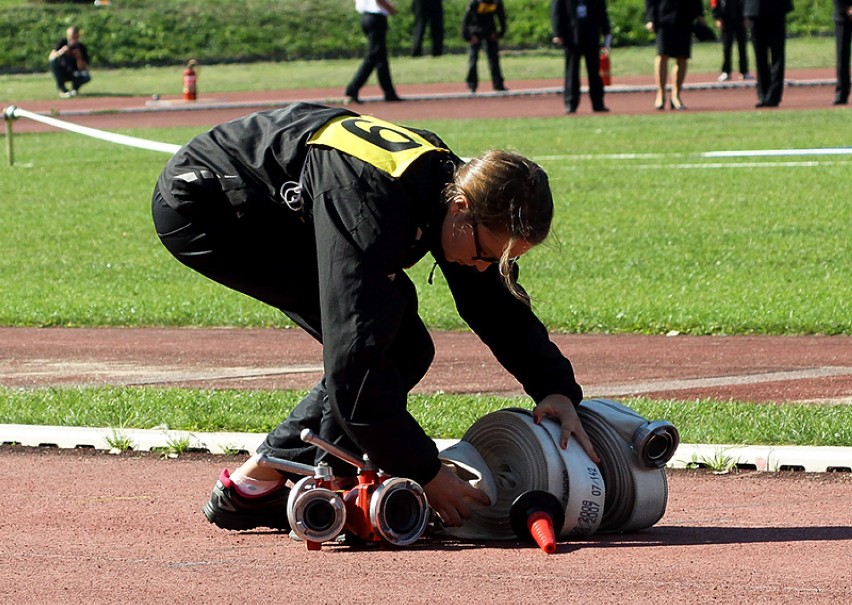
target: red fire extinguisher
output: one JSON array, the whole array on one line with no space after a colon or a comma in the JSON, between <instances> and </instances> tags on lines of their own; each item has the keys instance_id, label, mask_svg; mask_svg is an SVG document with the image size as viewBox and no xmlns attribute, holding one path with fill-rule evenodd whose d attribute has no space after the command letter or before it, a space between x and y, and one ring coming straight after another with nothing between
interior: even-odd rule
<instances>
[{"instance_id":1,"label":"red fire extinguisher","mask_svg":"<svg viewBox=\"0 0 852 605\"><path fill-rule=\"evenodd\" d=\"M600 76L604 85L607 86L611 85L612 81L611 76L611 66L608 48L602 47L600 54L600 63L599 70Z\"/></svg>"},{"instance_id":2,"label":"red fire extinguisher","mask_svg":"<svg viewBox=\"0 0 852 605\"><path fill-rule=\"evenodd\" d=\"M186 101L193 101L197 99L197 75L194 68L198 63L194 60L190 60L187 64L187 66L183 73L183 99Z\"/></svg>"}]
</instances>

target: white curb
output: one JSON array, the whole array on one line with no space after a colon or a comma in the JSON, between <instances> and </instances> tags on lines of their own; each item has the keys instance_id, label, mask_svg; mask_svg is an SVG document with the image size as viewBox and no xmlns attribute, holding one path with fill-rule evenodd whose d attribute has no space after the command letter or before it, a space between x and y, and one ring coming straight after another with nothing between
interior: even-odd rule
<instances>
[{"instance_id":1,"label":"white curb","mask_svg":"<svg viewBox=\"0 0 852 605\"><path fill-rule=\"evenodd\" d=\"M139 451L186 449L208 452L212 454L239 453L252 454L263 441L267 434L253 433L221 432L204 433L163 429L126 429L0 424L0 444L18 444L31 447L56 447L65 449L88 448L111 450L112 444L119 439L131 443L134 450ZM745 446L722 444L685 444L681 443L668 465L672 468L686 468L694 465L711 468L736 466L741 469L764 471L852 472L852 447L758 446ZM443 450L458 440L435 439L438 449Z\"/></svg>"}]
</instances>

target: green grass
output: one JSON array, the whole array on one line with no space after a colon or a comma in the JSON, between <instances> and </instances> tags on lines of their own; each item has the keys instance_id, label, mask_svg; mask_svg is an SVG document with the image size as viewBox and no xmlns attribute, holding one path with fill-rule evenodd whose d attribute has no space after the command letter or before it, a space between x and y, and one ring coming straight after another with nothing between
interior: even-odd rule
<instances>
[{"instance_id":1,"label":"green grass","mask_svg":"<svg viewBox=\"0 0 852 605\"><path fill-rule=\"evenodd\" d=\"M342 89L354 73L357 59L302 61L212 65L200 67L199 88L202 96L220 92L328 87ZM88 95L130 96L137 95L177 95L181 93L182 67L150 67L142 69L122 69L104 70L93 67L93 81L82 90ZM394 82L401 85L442 82L458 82L460 90L464 90L464 75L466 71L466 56L457 54L435 58L427 56L416 59L402 56L390 59ZM510 88L512 80L561 78L564 67L563 54L555 50L504 52L501 57L501 65ZM0 75L0 103L9 104L32 100L55 99L56 95L50 74L46 73ZM834 38L815 37L789 40L787 44L787 69L834 67ZM654 47L627 47L614 50L612 55L614 84L623 76L646 76L652 82ZM689 67L690 73L717 73L721 63L721 47L717 44L695 44Z\"/></svg>"},{"instance_id":2,"label":"green grass","mask_svg":"<svg viewBox=\"0 0 852 605\"><path fill-rule=\"evenodd\" d=\"M167 427L172 431L203 432L210 431L267 432L289 413L304 392L129 388L41 389L31 391L0 388L0 423L75 426L116 427L116 435L121 436L121 429ZM711 401L657 401L638 398L621 401L649 419L666 419L678 427L683 442L696 443L843 446L852 446L852 426L849 406L777 405ZM529 407L528 398L436 394L411 396L409 409L432 438L460 438L473 422L487 413L509 407Z\"/></svg>"},{"instance_id":3,"label":"green grass","mask_svg":"<svg viewBox=\"0 0 852 605\"><path fill-rule=\"evenodd\" d=\"M845 111L781 111L777 112L635 116L578 116L569 123L560 117L517 120L466 120L419 123L435 130L461 155L472 155L490 146L509 146L540 160L551 176L558 207L552 242L532 251L522 262L522 279L549 329L565 332L691 333L852 334L852 273L848 236L852 223L852 207L843 186L850 168L841 155L813 165L785 166L772 159L748 168L739 160L701 160L696 152L717 149L847 146ZM16 158L32 167L5 168L0 190L0 236L5 252L0 258L0 325L61 326L274 326L289 325L277 311L214 284L179 265L158 243L150 219L150 191L166 159L165 154L120 147L65 132L15 136ZM428 262L411 270L422 299L422 313L431 329L463 329L442 279L427 285ZM182 143L198 131L186 128L131 133L172 143ZM601 153L662 153L662 157L618 161L601 157Z\"/></svg>"},{"instance_id":4,"label":"green grass","mask_svg":"<svg viewBox=\"0 0 852 605\"><path fill-rule=\"evenodd\" d=\"M703 160L696 153L706 150L849 146L847 113L835 111L781 111L777 112L596 117L438 121L415 123L436 130L461 155L472 155L490 146L514 148L539 160L550 173L558 206L553 241L527 255L522 264L522 279L549 329L568 332L805 333L852 334L852 274L848 238L852 221L852 208L844 187L849 171L843 157L826 158L810 166L787 166L772 160ZM17 168L2 167L0 182L0 326L288 326L281 314L197 276L174 261L158 243L150 221L149 194L166 158L164 154L120 147L66 133L16 135ZM108 388L88 389L0 390L0 423L147 428L163 425L186 431L223 430L266 432L289 412L301 393ZM849 406L769 406L716 402L659 402L641 399L624 401L646 416L671 420L687 442L819 445L852 445ZM201 90L245 90L263 83L271 88L341 85L355 68L352 61L205 67ZM440 395L412 397L412 411L432 437L457 438L482 414L528 400ZM171 69L100 72L90 90L92 94L169 94L164 86L180 82ZM433 287L425 284L429 266L424 263L411 271L421 295L423 317L433 329L463 329L440 276ZM394 59L394 73L399 83L440 80L463 70L458 55L432 60ZM558 77L563 59L552 52L505 56L510 77ZM0 97L16 102L54 96L49 80L44 75L0 77ZM834 64L830 40L790 40L789 67L826 67ZM615 59L615 75L648 74L653 50L621 49ZM180 145L201 129L126 131L132 135ZM719 47L698 46L692 72L715 72ZM662 154L627 160L605 159L604 154Z\"/></svg>"}]
</instances>

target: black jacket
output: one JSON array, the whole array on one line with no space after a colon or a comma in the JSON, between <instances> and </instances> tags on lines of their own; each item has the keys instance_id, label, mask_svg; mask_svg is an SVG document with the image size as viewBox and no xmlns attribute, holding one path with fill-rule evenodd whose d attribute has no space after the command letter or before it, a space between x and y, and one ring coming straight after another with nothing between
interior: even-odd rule
<instances>
[{"instance_id":1,"label":"black jacket","mask_svg":"<svg viewBox=\"0 0 852 605\"><path fill-rule=\"evenodd\" d=\"M250 213L256 204L278 204L296 182L302 182L303 220L281 225L281 237L287 239L287 229L312 229L316 245L313 249L297 250L283 262L316 264L319 284L324 364L327 392L338 422L369 457L386 472L426 483L439 471L434 443L405 408L410 387L394 360L393 345L406 314L417 313L415 291L403 270L430 252L445 276L460 315L536 402L551 393L563 393L577 403L583 398L569 361L562 355L533 311L506 290L495 266L483 272L444 260L439 235L446 211L442 191L461 162L433 133L408 128L393 142L371 138L378 130L348 110L301 103L285 109L259 112L219 126L199 136L178 152L160 178L160 189L169 205L189 204L198 192L174 190L181 176L203 168L220 176L222 190L238 212ZM412 148L397 142L414 132L436 147L413 145L427 150L396 176L348 153L324 144L308 144L308 140L325 125L338 118L347 118L339 131L354 132L361 147Z\"/></svg>"},{"instance_id":2,"label":"black jacket","mask_svg":"<svg viewBox=\"0 0 852 605\"><path fill-rule=\"evenodd\" d=\"M749 18L758 17L778 16L785 15L794 9L792 0L744 0L744 15Z\"/></svg>"},{"instance_id":3,"label":"black jacket","mask_svg":"<svg viewBox=\"0 0 852 605\"><path fill-rule=\"evenodd\" d=\"M471 0L464 13L462 23L462 38L469 42L474 35L480 39L489 38L495 31L500 39L506 33L506 15L503 0Z\"/></svg>"},{"instance_id":4,"label":"black jacket","mask_svg":"<svg viewBox=\"0 0 852 605\"><path fill-rule=\"evenodd\" d=\"M703 7L702 0L646 0L646 22L652 22L655 26L660 25L678 25L687 26L692 23L695 19L703 15Z\"/></svg>"},{"instance_id":5,"label":"black jacket","mask_svg":"<svg viewBox=\"0 0 852 605\"><path fill-rule=\"evenodd\" d=\"M852 0L834 0L834 5L835 9L833 15L835 23L844 23L850 20L847 11L852 5Z\"/></svg>"},{"instance_id":6,"label":"black jacket","mask_svg":"<svg viewBox=\"0 0 852 605\"><path fill-rule=\"evenodd\" d=\"M711 14L715 19L727 22L731 22L743 19L743 0L711 0Z\"/></svg>"},{"instance_id":7,"label":"black jacket","mask_svg":"<svg viewBox=\"0 0 852 605\"><path fill-rule=\"evenodd\" d=\"M551 21L554 36L561 38L566 46L586 46L599 45L602 36L611 34L611 28L607 8L606 0L551 0ZM585 8L578 9L580 5Z\"/></svg>"}]
</instances>

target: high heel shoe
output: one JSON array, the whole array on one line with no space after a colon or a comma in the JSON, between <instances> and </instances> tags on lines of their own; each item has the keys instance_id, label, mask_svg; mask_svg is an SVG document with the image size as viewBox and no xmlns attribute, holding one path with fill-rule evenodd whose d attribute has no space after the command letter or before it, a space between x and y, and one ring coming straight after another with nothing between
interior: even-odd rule
<instances>
[{"instance_id":1,"label":"high heel shoe","mask_svg":"<svg viewBox=\"0 0 852 605\"><path fill-rule=\"evenodd\" d=\"M677 104L675 102L673 98L670 101L670 106L672 110L683 111L687 109L687 107L681 102Z\"/></svg>"},{"instance_id":2,"label":"high heel shoe","mask_svg":"<svg viewBox=\"0 0 852 605\"><path fill-rule=\"evenodd\" d=\"M656 100L654 104L654 107L657 111L661 111L665 109L665 104L666 100L664 96L660 99Z\"/></svg>"}]
</instances>

